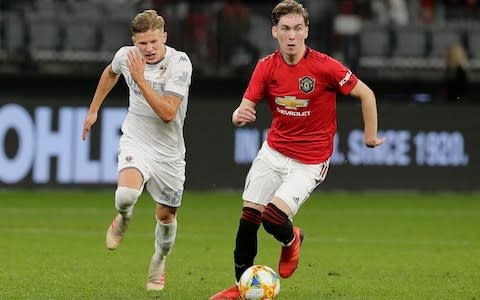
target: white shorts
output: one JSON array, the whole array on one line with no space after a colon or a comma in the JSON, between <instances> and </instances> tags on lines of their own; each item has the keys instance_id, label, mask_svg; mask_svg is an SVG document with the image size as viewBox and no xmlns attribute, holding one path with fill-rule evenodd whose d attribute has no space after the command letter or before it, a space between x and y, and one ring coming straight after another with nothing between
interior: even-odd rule
<instances>
[{"instance_id":1,"label":"white shorts","mask_svg":"<svg viewBox=\"0 0 480 300\"><path fill-rule=\"evenodd\" d=\"M265 206L272 200L274 196L283 200L288 205L292 212L291 218L295 215L300 207L306 200L314 189L324 180L327 174L329 166L329 160L319 164L304 164L286 156L268 146L267 142L264 142L247 175L243 195L243 200Z\"/></svg>"},{"instance_id":2,"label":"white shorts","mask_svg":"<svg viewBox=\"0 0 480 300\"><path fill-rule=\"evenodd\" d=\"M143 177L144 183L149 193L155 202L173 207L179 207L181 203L185 179L185 161L181 160L164 162L153 159L151 154L145 151L145 145L140 145L137 139L135 142L129 136L123 135L120 140L118 159L118 171L128 168L134 168L139 170Z\"/></svg>"}]
</instances>

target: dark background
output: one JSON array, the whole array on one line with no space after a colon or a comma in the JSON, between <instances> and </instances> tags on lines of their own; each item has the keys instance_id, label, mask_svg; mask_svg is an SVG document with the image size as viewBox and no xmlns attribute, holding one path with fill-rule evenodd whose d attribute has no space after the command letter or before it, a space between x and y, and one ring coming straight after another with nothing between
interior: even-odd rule
<instances>
[{"instance_id":1,"label":"dark background","mask_svg":"<svg viewBox=\"0 0 480 300\"><path fill-rule=\"evenodd\" d=\"M230 114L238 104L257 59L275 50L277 46L270 33L270 12L276 1L130 1L62 0L14 1L0 0L0 109L4 104L16 103L30 111L39 106L49 106L57 109L64 106L88 107L103 69L111 60L116 50L123 45L131 44L129 22L135 14L147 8L154 8L165 17L168 44L189 54L194 68L185 131L187 149L187 188L202 189L238 189L242 187L249 164L234 164L233 153L235 129L230 125ZM480 87L480 9L477 1L404 1L408 22L403 24L389 17L394 8L388 6L381 12L372 10L372 1L316 1L301 1L309 11L311 24L307 44L341 61L374 90L377 98L380 130L408 130L413 136L421 132L459 132L463 135L465 152L469 159L467 166L448 167L417 165L413 162L408 166L352 166L348 161L340 165L332 165L323 188L357 190L369 189L436 190L478 190L480 185L479 139ZM466 51L467 88L462 97L447 99L447 74L446 51L454 43L460 43ZM358 100L338 95L338 133L341 138L340 151L347 152L346 137L352 129L362 129ZM105 102L105 106L126 107L129 91L121 79ZM10 157L16 152L15 138L10 134L0 144ZM261 130L268 128L269 117L263 106L261 117L253 126ZM1 187L37 187L28 176L13 186L0 182ZM342 24L346 19L355 21L358 26L347 32ZM94 135L92 149L94 156L100 136ZM42 187L70 187L53 181Z\"/></svg>"},{"instance_id":2,"label":"dark background","mask_svg":"<svg viewBox=\"0 0 480 300\"><path fill-rule=\"evenodd\" d=\"M473 104L431 103L425 104L405 99L401 101L379 101L378 105L380 130L408 130L412 136L420 132L460 132L464 138L464 151L470 162L464 166L436 166L416 165L414 154L410 154L412 162L408 166L364 165L352 165L347 161L340 165L332 164L326 180L321 189L372 190L437 190L470 191L477 190L479 186L480 171L478 121L479 106ZM186 188L203 190L216 189L241 189L250 164L235 164L234 159L234 144L235 128L230 124L231 113L237 105L246 84L244 80L197 80L192 86L185 126L185 138L187 146L187 177ZM29 111L38 106L50 106L56 109L63 106L79 106L88 107L91 97L96 85L96 79L87 78L37 77L23 77L3 79L5 83L0 101L4 104L15 103L22 105ZM338 133L341 139L339 152L348 153L346 137L352 129L362 129L361 109L356 99L341 96L338 100ZM123 82L117 85L105 102L103 107L116 106L126 107L127 89ZM75 185L61 184L52 179L48 184L36 185L28 177L13 185L0 185L14 187L80 187ZM251 128L267 129L269 125L269 113L264 105L259 105L258 120ZM4 150L11 156L15 154L15 146L11 138L2 141ZM93 153L98 147L98 143L101 138L98 127L91 134ZM410 140L411 153L415 153L415 147ZM88 184L89 187L103 187L104 185Z\"/></svg>"}]
</instances>

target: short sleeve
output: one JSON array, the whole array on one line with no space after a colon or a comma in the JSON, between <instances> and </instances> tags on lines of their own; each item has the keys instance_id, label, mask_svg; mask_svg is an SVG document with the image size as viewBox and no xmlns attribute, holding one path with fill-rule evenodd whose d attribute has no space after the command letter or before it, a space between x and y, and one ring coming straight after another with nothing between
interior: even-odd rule
<instances>
[{"instance_id":1,"label":"short sleeve","mask_svg":"<svg viewBox=\"0 0 480 300\"><path fill-rule=\"evenodd\" d=\"M182 52L178 52L178 55L174 58L170 75L166 83L165 88L165 92L170 93L176 95L182 99L188 94L188 90L191 82L192 70L192 66L191 62L189 58L186 54Z\"/></svg>"},{"instance_id":2,"label":"short sleeve","mask_svg":"<svg viewBox=\"0 0 480 300\"><path fill-rule=\"evenodd\" d=\"M257 103L264 97L265 83L265 66L264 61L259 61L256 66L253 72L246 90L243 96L245 98Z\"/></svg>"}]
</instances>

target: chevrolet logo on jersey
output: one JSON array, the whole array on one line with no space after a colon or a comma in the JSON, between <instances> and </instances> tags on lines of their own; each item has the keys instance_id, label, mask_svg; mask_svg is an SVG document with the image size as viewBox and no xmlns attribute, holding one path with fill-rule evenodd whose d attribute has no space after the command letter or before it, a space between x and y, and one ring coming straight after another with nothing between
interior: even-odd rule
<instances>
[{"instance_id":1,"label":"chevrolet logo on jersey","mask_svg":"<svg viewBox=\"0 0 480 300\"><path fill-rule=\"evenodd\" d=\"M289 109L295 109L308 106L309 100L303 99L297 99L296 97L292 96L286 96L282 97L276 97L275 99L275 103Z\"/></svg>"},{"instance_id":2,"label":"chevrolet logo on jersey","mask_svg":"<svg viewBox=\"0 0 480 300\"><path fill-rule=\"evenodd\" d=\"M311 77L306 76L299 79L299 85L301 90L305 93L309 93L313 91L314 90L315 82Z\"/></svg>"}]
</instances>

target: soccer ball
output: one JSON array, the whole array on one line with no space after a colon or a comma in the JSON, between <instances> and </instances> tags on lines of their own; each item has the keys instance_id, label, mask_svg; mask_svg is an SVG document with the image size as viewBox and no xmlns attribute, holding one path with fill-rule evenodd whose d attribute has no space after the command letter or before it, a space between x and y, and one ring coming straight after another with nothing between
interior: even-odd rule
<instances>
[{"instance_id":1,"label":"soccer ball","mask_svg":"<svg viewBox=\"0 0 480 300\"><path fill-rule=\"evenodd\" d=\"M254 300L252 299L265 300L274 299L279 294L280 288L280 281L278 276L276 272L271 268L267 266L263 265L254 265L247 269L242 275L239 282L239 289L242 299Z\"/></svg>"}]
</instances>

